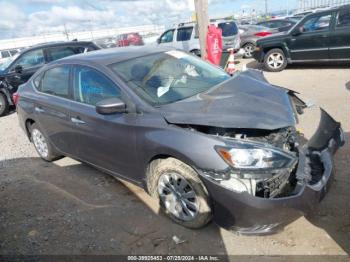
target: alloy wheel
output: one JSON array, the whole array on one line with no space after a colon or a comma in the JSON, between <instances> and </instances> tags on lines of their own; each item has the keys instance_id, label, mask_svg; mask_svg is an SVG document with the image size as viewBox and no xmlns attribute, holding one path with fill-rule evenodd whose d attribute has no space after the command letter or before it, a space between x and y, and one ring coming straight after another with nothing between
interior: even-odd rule
<instances>
[{"instance_id":1,"label":"alloy wheel","mask_svg":"<svg viewBox=\"0 0 350 262\"><path fill-rule=\"evenodd\" d=\"M247 58L251 58L253 54L254 50L255 49L253 45L249 44L244 47L245 55Z\"/></svg>"},{"instance_id":2,"label":"alloy wheel","mask_svg":"<svg viewBox=\"0 0 350 262\"><path fill-rule=\"evenodd\" d=\"M267 64L272 68L274 69L278 69L283 66L284 62L284 58L282 54L275 52L277 53L272 53L268 56L267 60Z\"/></svg>"},{"instance_id":3,"label":"alloy wheel","mask_svg":"<svg viewBox=\"0 0 350 262\"><path fill-rule=\"evenodd\" d=\"M191 185L185 178L180 175L176 173L166 173L161 175L158 182L158 192L159 196L167 211L179 219L185 221L191 221L197 217L199 208L196 194Z\"/></svg>"},{"instance_id":4,"label":"alloy wheel","mask_svg":"<svg viewBox=\"0 0 350 262\"><path fill-rule=\"evenodd\" d=\"M34 145L41 157L46 158L48 157L48 146L45 138L41 132L37 129L33 129L32 132L32 137Z\"/></svg>"}]
</instances>

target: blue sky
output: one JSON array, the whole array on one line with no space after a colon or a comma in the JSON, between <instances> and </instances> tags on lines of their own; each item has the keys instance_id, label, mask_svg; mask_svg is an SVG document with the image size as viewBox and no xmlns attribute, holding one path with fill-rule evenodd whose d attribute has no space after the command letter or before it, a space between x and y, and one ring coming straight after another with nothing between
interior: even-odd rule
<instances>
[{"instance_id":1,"label":"blue sky","mask_svg":"<svg viewBox=\"0 0 350 262\"><path fill-rule=\"evenodd\" d=\"M79 0L20 0L4 1L0 0L0 39L24 36L36 35L45 33L62 32L65 25L70 31L77 31L110 27L119 27L154 24L169 26L176 23L188 20L191 14L189 10L191 0ZM264 0L209 0L209 12L210 16L216 16L227 15L253 9L260 11L265 10ZM270 11L296 7L297 0L268 0L268 6Z\"/></svg>"}]
</instances>

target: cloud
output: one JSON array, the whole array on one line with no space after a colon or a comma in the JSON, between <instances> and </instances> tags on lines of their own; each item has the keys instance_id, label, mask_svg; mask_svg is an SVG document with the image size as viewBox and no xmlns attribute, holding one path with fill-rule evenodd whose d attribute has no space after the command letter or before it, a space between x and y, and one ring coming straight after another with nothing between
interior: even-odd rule
<instances>
[{"instance_id":1,"label":"cloud","mask_svg":"<svg viewBox=\"0 0 350 262\"><path fill-rule=\"evenodd\" d=\"M3 31L15 30L18 23L22 23L25 19L25 16L19 8L15 5L11 3L5 2L0 2L0 29Z\"/></svg>"},{"instance_id":2,"label":"cloud","mask_svg":"<svg viewBox=\"0 0 350 262\"><path fill-rule=\"evenodd\" d=\"M63 32L65 26L70 31L81 31L93 29L134 26L141 25L152 24L169 26L186 20L190 17L189 0L121 0L117 1L107 0L96 1L88 0L17 0L17 4L11 4L7 2L0 2L0 29L4 29L0 37L2 39L15 36L22 36L39 35L45 33ZM37 11L24 13L28 9Z\"/></svg>"}]
</instances>

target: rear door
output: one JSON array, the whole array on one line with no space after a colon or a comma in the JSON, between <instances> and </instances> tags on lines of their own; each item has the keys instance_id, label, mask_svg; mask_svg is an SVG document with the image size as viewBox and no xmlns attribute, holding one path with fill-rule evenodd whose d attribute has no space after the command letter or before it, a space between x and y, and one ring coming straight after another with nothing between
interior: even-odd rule
<instances>
[{"instance_id":1,"label":"rear door","mask_svg":"<svg viewBox=\"0 0 350 262\"><path fill-rule=\"evenodd\" d=\"M73 97L74 101L71 107L71 121L74 126L74 132L76 140L75 146L77 150L78 157L83 160L108 170L122 175L129 174L131 169L135 168L136 151L135 150L135 135L134 126L136 114L120 113L109 115L102 115L97 113L95 106L101 100L113 97L117 97L122 99L122 93L120 88L108 77L104 74L96 69L85 66L74 66L73 73L74 77L73 92Z\"/></svg>"},{"instance_id":2,"label":"rear door","mask_svg":"<svg viewBox=\"0 0 350 262\"><path fill-rule=\"evenodd\" d=\"M298 25L298 28L302 27L303 32L297 35L291 36L288 46L290 50L291 55L291 59L296 61L311 60L315 61L320 60L329 59L330 32L333 16L333 12L318 14L316 14L307 18L302 24Z\"/></svg>"},{"instance_id":3,"label":"rear door","mask_svg":"<svg viewBox=\"0 0 350 262\"><path fill-rule=\"evenodd\" d=\"M69 86L70 86L70 66L66 65L53 67L34 79L34 84L37 90L37 98L35 102L35 119L45 134L54 145L57 148L64 153L69 154L75 154L75 142L72 138L72 126L70 121L69 112L70 100L71 94Z\"/></svg>"},{"instance_id":4,"label":"rear door","mask_svg":"<svg viewBox=\"0 0 350 262\"><path fill-rule=\"evenodd\" d=\"M176 39L175 46L177 48L188 52L191 51L191 42L193 31L194 26L190 26L188 27L182 27L177 29Z\"/></svg>"},{"instance_id":5,"label":"rear door","mask_svg":"<svg viewBox=\"0 0 350 262\"><path fill-rule=\"evenodd\" d=\"M336 21L334 29L331 33L330 38L330 58L338 60L350 60L350 8L349 8L338 11Z\"/></svg>"}]
</instances>

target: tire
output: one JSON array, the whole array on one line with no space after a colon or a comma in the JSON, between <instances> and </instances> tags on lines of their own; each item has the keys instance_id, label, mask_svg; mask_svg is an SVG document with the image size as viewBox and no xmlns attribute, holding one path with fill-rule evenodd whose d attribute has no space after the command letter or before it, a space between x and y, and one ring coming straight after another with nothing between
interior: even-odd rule
<instances>
[{"instance_id":1,"label":"tire","mask_svg":"<svg viewBox=\"0 0 350 262\"><path fill-rule=\"evenodd\" d=\"M203 227L208 224L212 216L211 209L209 203L209 196L207 190L195 171L191 167L180 161L174 158L168 158L166 159L156 160L151 163L149 169L147 176L147 188L149 193L153 198L158 199L163 210L173 221L187 228L196 229ZM178 195L173 193L171 193L177 191ZM164 196L166 196L168 201L166 201ZM175 204L168 204L170 203L177 203Z\"/></svg>"},{"instance_id":2,"label":"tire","mask_svg":"<svg viewBox=\"0 0 350 262\"><path fill-rule=\"evenodd\" d=\"M6 95L0 92L0 117L7 115L9 111L9 105Z\"/></svg>"},{"instance_id":3,"label":"tire","mask_svg":"<svg viewBox=\"0 0 350 262\"><path fill-rule=\"evenodd\" d=\"M264 61L264 67L267 71L274 72L279 72L284 70L287 66L287 60L284 53L281 49L278 48L270 50L265 56Z\"/></svg>"},{"instance_id":4,"label":"tire","mask_svg":"<svg viewBox=\"0 0 350 262\"><path fill-rule=\"evenodd\" d=\"M201 53L200 50L196 49L195 49L191 51L190 52L190 53L198 57L201 57Z\"/></svg>"},{"instance_id":5,"label":"tire","mask_svg":"<svg viewBox=\"0 0 350 262\"><path fill-rule=\"evenodd\" d=\"M243 48L245 52L244 54L244 58L251 58L253 57L253 53L255 49L255 45L252 43L248 43L244 45Z\"/></svg>"},{"instance_id":6,"label":"tire","mask_svg":"<svg viewBox=\"0 0 350 262\"><path fill-rule=\"evenodd\" d=\"M36 123L35 123L30 126L30 130L31 140L37 152L42 159L49 162L57 160L63 157L57 153L54 149L52 145L48 140Z\"/></svg>"}]
</instances>

